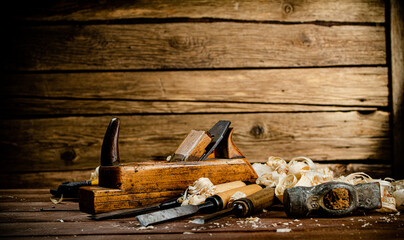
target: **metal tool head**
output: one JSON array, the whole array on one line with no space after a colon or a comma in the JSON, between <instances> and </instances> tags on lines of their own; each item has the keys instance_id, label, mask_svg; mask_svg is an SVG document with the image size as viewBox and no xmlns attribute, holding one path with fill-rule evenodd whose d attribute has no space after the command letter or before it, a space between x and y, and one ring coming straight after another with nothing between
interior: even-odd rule
<instances>
[{"instance_id":1,"label":"metal tool head","mask_svg":"<svg viewBox=\"0 0 404 240\"><path fill-rule=\"evenodd\" d=\"M147 214L140 215L136 217L139 223L143 226L148 226L154 224L159 223L184 217L192 215L198 212L199 208L198 206L192 205L188 205L184 206L168 209L155 212Z\"/></svg>"},{"instance_id":2,"label":"metal tool head","mask_svg":"<svg viewBox=\"0 0 404 240\"><path fill-rule=\"evenodd\" d=\"M283 200L286 214L290 217L306 217L311 214L315 214L315 213L327 216L341 216L349 214L359 209L367 210L376 209L381 207L381 202L380 187L379 183L368 183L353 185L341 182L328 182L312 187L302 187L302 186L290 188L285 190Z\"/></svg>"},{"instance_id":3,"label":"metal tool head","mask_svg":"<svg viewBox=\"0 0 404 240\"><path fill-rule=\"evenodd\" d=\"M212 137L212 141L210 143L206 148L206 152L204 154L200 159L200 161L202 161L206 159L213 151L219 144L222 140L223 140L224 136L228 130L231 123L230 121L222 120L218 121L208 132L211 136Z\"/></svg>"}]
</instances>

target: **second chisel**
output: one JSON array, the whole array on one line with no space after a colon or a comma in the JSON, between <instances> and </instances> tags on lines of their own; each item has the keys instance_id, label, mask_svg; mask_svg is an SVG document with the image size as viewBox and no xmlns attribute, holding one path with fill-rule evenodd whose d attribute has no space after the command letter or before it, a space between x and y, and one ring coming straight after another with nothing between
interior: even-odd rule
<instances>
[{"instance_id":1,"label":"second chisel","mask_svg":"<svg viewBox=\"0 0 404 240\"><path fill-rule=\"evenodd\" d=\"M274 192L275 192L274 188L270 188L266 188L261 190L245 198L238 199L234 201L231 208L220 211L207 216L202 218L195 219L191 222L201 224L217 219L227 216L234 215L238 217L244 217L249 216L268 207L272 205L274 200Z\"/></svg>"},{"instance_id":2,"label":"second chisel","mask_svg":"<svg viewBox=\"0 0 404 240\"><path fill-rule=\"evenodd\" d=\"M146 226L179 218L193 215L202 210L206 212L213 212L221 210L225 208L229 200L233 194L237 192L241 192L248 196L262 189L262 187L256 184L253 184L242 187L233 189L220 193L218 193L206 199L205 202L199 205L190 205L173 208L159 211L147 214L140 215L136 217L138 221L142 226Z\"/></svg>"}]
</instances>

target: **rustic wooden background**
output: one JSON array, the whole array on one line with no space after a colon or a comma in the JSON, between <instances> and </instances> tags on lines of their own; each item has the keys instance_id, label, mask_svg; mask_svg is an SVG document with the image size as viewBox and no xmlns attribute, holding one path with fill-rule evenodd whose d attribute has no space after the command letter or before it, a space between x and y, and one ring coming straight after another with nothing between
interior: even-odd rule
<instances>
[{"instance_id":1,"label":"rustic wooden background","mask_svg":"<svg viewBox=\"0 0 404 240\"><path fill-rule=\"evenodd\" d=\"M152 160L161 160L174 151L191 129L208 129L220 119L230 120L235 130L234 141L251 162L263 162L272 155L290 159L297 156L307 156L318 162L334 166L339 172L364 171L375 177L392 175L392 137L389 68L390 64L387 4L380 0L287 0L216 1L211 0L164 1L144 1L46 1L22 7L17 4L10 7L2 51L1 67L2 71L0 149L1 153L0 188L31 187L54 187L64 180L84 180L99 163L101 143L107 126L112 117L121 118L120 147L121 159L125 162Z\"/></svg>"}]
</instances>

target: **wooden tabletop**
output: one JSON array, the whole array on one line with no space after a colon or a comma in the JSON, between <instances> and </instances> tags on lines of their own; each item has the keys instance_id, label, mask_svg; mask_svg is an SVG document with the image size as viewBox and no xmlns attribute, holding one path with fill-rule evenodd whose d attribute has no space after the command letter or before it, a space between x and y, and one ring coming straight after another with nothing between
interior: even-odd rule
<instances>
[{"instance_id":1,"label":"wooden tabletop","mask_svg":"<svg viewBox=\"0 0 404 240\"><path fill-rule=\"evenodd\" d=\"M139 225L135 218L100 221L93 221L88 218L88 214L78 211L78 201L65 201L56 205L51 202L48 189L15 189L13 190L0 190L0 237L10 239L25 239L29 237L33 239L209 239L266 239L270 238L289 239L404 239L404 216L400 214L383 214L375 212L340 218L322 218L316 217L304 219L291 219L286 217L280 204L250 218L242 218L228 217L202 225L191 223L193 217L186 219L160 224L146 228ZM41 211L40 209L73 210L75 211Z\"/></svg>"}]
</instances>

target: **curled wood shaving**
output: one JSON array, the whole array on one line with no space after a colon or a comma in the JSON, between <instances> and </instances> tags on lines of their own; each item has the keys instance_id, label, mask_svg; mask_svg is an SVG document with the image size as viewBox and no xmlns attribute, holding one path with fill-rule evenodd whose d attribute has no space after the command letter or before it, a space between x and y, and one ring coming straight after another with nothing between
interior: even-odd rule
<instances>
[{"instance_id":1,"label":"curled wood shaving","mask_svg":"<svg viewBox=\"0 0 404 240\"><path fill-rule=\"evenodd\" d=\"M374 179L364 172L353 173L346 176L335 177L333 171L328 168L318 168L310 158L304 157L300 157L294 158L287 163L283 158L270 156L265 164L254 163L253 167L258 176L256 183L267 186L275 187L275 196L281 201L283 201L283 193L285 189L297 186L315 186L330 181L340 181L354 185L360 183L379 182L380 186L382 202L382 208L377 211L389 213L397 211L397 207L404 205L404 180L395 181L393 178L387 178L383 180L379 179Z\"/></svg>"},{"instance_id":2,"label":"curled wood shaving","mask_svg":"<svg viewBox=\"0 0 404 240\"><path fill-rule=\"evenodd\" d=\"M391 195L395 198L396 202L396 206L397 208L401 207L404 203L404 189L400 189L396 191Z\"/></svg>"},{"instance_id":3,"label":"curled wood shaving","mask_svg":"<svg viewBox=\"0 0 404 240\"><path fill-rule=\"evenodd\" d=\"M354 185L356 184L363 183L367 183L372 182L373 179L367 174L363 172L356 172L358 173L354 173L347 175L349 176L343 177L343 176L338 179L340 181Z\"/></svg>"},{"instance_id":4,"label":"curled wood shaving","mask_svg":"<svg viewBox=\"0 0 404 240\"><path fill-rule=\"evenodd\" d=\"M95 180L99 178L99 170L100 166L99 166L91 173L90 180Z\"/></svg>"},{"instance_id":5,"label":"curled wood shaving","mask_svg":"<svg viewBox=\"0 0 404 240\"><path fill-rule=\"evenodd\" d=\"M50 201L54 204L58 204L62 202L63 200L63 193L59 199L55 198L52 198L51 196Z\"/></svg>"},{"instance_id":6,"label":"curled wood shaving","mask_svg":"<svg viewBox=\"0 0 404 240\"><path fill-rule=\"evenodd\" d=\"M266 161L266 165L273 171L275 171L279 174L283 174L282 173L286 174L288 170L287 164L285 160L279 157L275 157L271 156L270 158L269 156L267 163Z\"/></svg>"},{"instance_id":7,"label":"curled wood shaving","mask_svg":"<svg viewBox=\"0 0 404 240\"><path fill-rule=\"evenodd\" d=\"M398 191L399 190L404 189L404 180L402 180L394 181L394 178L393 181L391 181L390 181L394 189L394 191ZM391 180L389 179L384 179L387 180Z\"/></svg>"},{"instance_id":8,"label":"curled wood shaving","mask_svg":"<svg viewBox=\"0 0 404 240\"><path fill-rule=\"evenodd\" d=\"M275 194L279 200L283 201L283 193L285 189L295 186L313 186L333 179L333 173L329 168L321 169L317 169L317 167L312 160L306 157L299 157L293 158L288 164L283 158L270 156L265 164L261 164L257 163L253 164L253 169L257 172L258 178L256 183L267 186L275 187Z\"/></svg>"},{"instance_id":9,"label":"curled wood shaving","mask_svg":"<svg viewBox=\"0 0 404 240\"><path fill-rule=\"evenodd\" d=\"M231 207L232 203L236 200L242 198L247 197L247 195L245 193L238 191L232 195L229 200L227 206L230 207Z\"/></svg>"},{"instance_id":10,"label":"curled wood shaving","mask_svg":"<svg viewBox=\"0 0 404 240\"><path fill-rule=\"evenodd\" d=\"M207 178L199 178L198 180L194 182L191 186L188 187L184 194L184 196L179 198L178 201L182 206L187 205L197 205L204 202L206 198L215 194L215 187L211 181Z\"/></svg>"},{"instance_id":11,"label":"curled wood shaving","mask_svg":"<svg viewBox=\"0 0 404 240\"><path fill-rule=\"evenodd\" d=\"M274 172L266 173L265 173L258 178L256 182L258 184L268 186L270 187L274 187L279 184L280 179L284 178L286 175L286 173L281 173L281 174L276 171L272 171Z\"/></svg>"},{"instance_id":12,"label":"curled wood shaving","mask_svg":"<svg viewBox=\"0 0 404 240\"><path fill-rule=\"evenodd\" d=\"M396 205L396 201L394 197L392 196L394 189L393 191L393 187L391 183L387 181L379 179L371 179L372 182L379 182L380 186L381 195L382 203L382 208L377 210L379 212L389 213L393 212L397 212Z\"/></svg>"},{"instance_id":13,"label":"curled wood shaving","mask_svg":"<svg viewBox=\"0 0 404 240\"><path fill-rule=\"evenodd\" d=\"M283 201L283 194L285 190L285 189L290 188L295 186L298 181L296 176L292 174L288 174L288 175L282 178L277 186L276 186L275 191L275 195L282 203Z\"/></svg>"}]
</instances>

